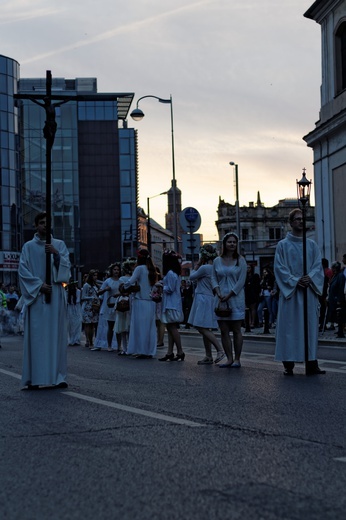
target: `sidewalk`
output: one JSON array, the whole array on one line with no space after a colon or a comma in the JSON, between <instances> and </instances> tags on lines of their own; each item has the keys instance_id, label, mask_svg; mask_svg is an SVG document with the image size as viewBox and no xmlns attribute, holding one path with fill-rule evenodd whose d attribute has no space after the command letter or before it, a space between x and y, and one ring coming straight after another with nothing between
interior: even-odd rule
<instances>
[{"instance_id":1,"label":"sidewalk","mask_svg":"<svg viewBox=\"0 0 346 520\"><path fill-rule=\"evenodd\" d=\"M263 327L251 329L251 332L245 332L245 328L242 328L243 333L243 337L248 340L267 341L271 341L275 342L275 328L271 329L269 334L263 334ZM332 331L326 330L323 334L319 332L319 344L322 345L331 344L346 347L346 338L338 338L336 335L336 331ZM185 335L195 334L199 333L192 327L186 329L184 325L181 325L179 330L181 334ZM217 337L220 337L220 331L215 332Z\"/></svg>"}]
</instances>

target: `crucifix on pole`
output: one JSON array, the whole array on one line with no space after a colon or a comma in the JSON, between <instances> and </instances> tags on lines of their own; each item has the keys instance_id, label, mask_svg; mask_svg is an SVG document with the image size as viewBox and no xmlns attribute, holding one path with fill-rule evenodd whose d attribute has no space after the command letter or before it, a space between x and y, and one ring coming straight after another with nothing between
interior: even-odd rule
<instances>
[{"instance_id":1,"label":"crucifix on pole","mask_svg":"<svg viewBox=\"0 0 346 520\"><path fill-rule=\"evenodd\" d=\"M46 141L46 244L51 245L51 233L52 211L51 203L52 165L51 154L57 128L55 108L70 101L77 102L81 101L88 102L107 102L109 101L117 103L117 113L118 119L126 119L128 111L134 97L134 93L78 93L73 95L62 93L52 93L52 75L50 70L46 70L46 93L33 92L13 94L15 99L32 101L44 109L46 117L43 132L43 136ZM51 285L51 253L47 253L46 262L46 283ZM46 293L46 301L50 302L50 295ZM53 104L52 101L58 101Z\"/></svg>"},{"instance_id":2,"label":"crucifix on pole","mask_svg":"<svg viewBox=\"0 0 346 520\"><path fill-rule=\"evenodd\" d=\"M51 223L52 219L51 210L51 186L52 182L51 167L51 154L57 128L55 107L67 101L52 104L52 78L51 71L47 70L46 73L46 95L43 99L43 103L32 97L31 100L35 103L44 108L46 113L46 118L43 130L43 135L46 141L46 245L51 245ZM46 251L46 267L45 282L47 285L51 285L51 253ZM46 304L51 302L51 294L46 292L45 297Z\"/></svg>"}]
</instances>

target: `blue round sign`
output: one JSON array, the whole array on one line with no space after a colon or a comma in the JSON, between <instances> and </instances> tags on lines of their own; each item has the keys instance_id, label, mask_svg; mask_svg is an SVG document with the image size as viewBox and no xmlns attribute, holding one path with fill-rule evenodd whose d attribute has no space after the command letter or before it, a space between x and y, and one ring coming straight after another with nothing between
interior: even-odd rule
<instances>
[{"instance_id":1,"label":"blue round sign","mask_svg":"<svg viewBox=\"0 0 346 520\"><path fill-rule=\"evenodd\" d=\"M196 209L192 207L189 207L184 210L185 218L187 221L191 222L195 222L197 219L199 215L199 213Z\"/></svg>"}]
</instances>

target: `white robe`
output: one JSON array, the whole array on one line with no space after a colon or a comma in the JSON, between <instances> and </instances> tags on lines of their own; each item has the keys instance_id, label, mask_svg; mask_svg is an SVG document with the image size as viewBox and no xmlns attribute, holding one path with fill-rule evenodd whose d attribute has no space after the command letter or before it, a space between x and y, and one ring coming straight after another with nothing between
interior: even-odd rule
<instances>
[{"instance_id":1,"label":"white robe","mask_svg":"<svg viewBox=\"0 0 346 520\"><path fill-rule=\"evenodd\" d=\"M50 303L45 303L45 295L40 292L40 288L45 280L46 261L45 242L35 234L34 238L23 246L19 264L19 276L20 286L26 309L24 332L24 343L22 385L56 385L65 381L67 369L67 297L61 282L68 282L70 277L70 266L68 249L63 241L52 238L52 244L58 251L60 255L59 270L54 266L53 255L51 255L51 270L52 290Z\"/></svg>"},{"instance_id":2,"label":"white robe","mask_svg":"<svg viewBox=\"0 0 346 520\"><path fill-rule=\"evenodd\" d=\"M294 361L301 362L305 361L304 336L304 290L296 285L303 274L303 241L301 237L297 237L289 233L286 238L279 242L276 249L274 264L274 271L277 283L280 290L276 335L276 341L275 360L280 361ZM312 281L311 286L307 289L308 299L308 330L309 360L317 360L319 317L319 301L318 296L322 294L324 278L319 248L314 241L307 239L307 273Z\"/></svg>"},{"instance_id":3,"label":"white robe","mask_svg":"<svg viewBox=\"0 0 346 520\"><path fill-rule=\"evenodd\" d=\"M81 301L80 303L81 295L81 290L77 288L76 293L76 303L74 304L71 298L71 303L68 303L67 311L68 317L68 339L69 345L79 345L81 342L82 324Z\"/></svg>"},{"instance_id":4,"label":"white robe","mask_svg":"<svg viewBox=\"0 0 346 520\"><path fill-rule=\"evenodd\" d=\"M144 265L138 265L135 269L131 277L124 284L124 288L127 289L137 282L140 287L140 291L133 294L133 298L131 302L131 317L129 337L129 341L127 351L128 354L138 354L154 356L156 353L156 338L157 334L156 330L155 315L156 305L151 299L150 295L152 288L149 283L148 274L148 268Z\"/></svg>"}]
</instances>

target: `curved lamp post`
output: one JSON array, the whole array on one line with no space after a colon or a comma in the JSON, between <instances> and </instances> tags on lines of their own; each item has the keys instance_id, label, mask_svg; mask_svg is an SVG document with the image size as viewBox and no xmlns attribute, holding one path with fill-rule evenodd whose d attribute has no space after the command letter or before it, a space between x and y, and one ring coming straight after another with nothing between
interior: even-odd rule
<instances>
[{"instance_id":1,"label":"curved lamp post","mask_svg":"<svg viewBox=\"0 0 346 520\"><path fill-rule=\"evenodd\" d=\"M173 186L173 209L174 231L174 247L176 252L178 252L178 228L177 219L176 196L176 190L175 167L174 138L173 115L173 107L172 96L168 99L163 99L159 97L152 95L147 95L141 97L137 100L136 107L131 113L130 115L133 120L138 121L142 120L145 115L142 110L138 108L138 105L141 100L147 98L152 98L156 99L161 103L170 104L171 126L171 136L172 158L172 164Z\"/></svg>"},{"instance_id":2,"label":"curved lamp post","mask_svg":"<svg viewBox=\"0 0 346 520\"><path fill-rule=\"evenodd\" d=\"M301 179L296 181L297 185L297 195L301 210L302 210L303 228L303 276L307 275L307 251L306 228L306 218L307 206L309 202L312 181L306 178L306 171L303 167L303 174ZM308 288L304 286L304 298L303 302L304 322L304 342L305 364L305 369L307 374L307 369L309 357L308 317Z\"/></svg>"},{"instance_id":3,"label":"curved lamp post","mask_svg":"<svg viewBox=\"0 0 346 520\"><path fill-rule=\"evenodd\" d=\"M240 230L240 223L239 202L239 196L238 175L238 164L237 164L233 162L229 162L230 165L235 167L235 176L236 196L235 204L236 210L236 225L237 233L239 241L241 241Z\"/></svg>"}]
</instances>

